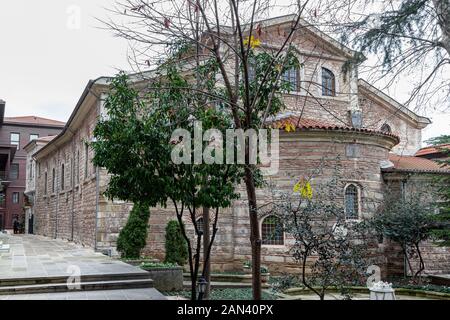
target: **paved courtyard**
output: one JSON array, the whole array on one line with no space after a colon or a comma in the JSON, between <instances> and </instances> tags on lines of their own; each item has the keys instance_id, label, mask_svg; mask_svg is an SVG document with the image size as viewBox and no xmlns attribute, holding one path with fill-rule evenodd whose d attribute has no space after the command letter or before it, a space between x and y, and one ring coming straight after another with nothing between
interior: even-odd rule
<instances>
[{"instance_id":1,"label":"paved courtyard","mask_svg":"<svg viewBox=\"0 0 450 320\"><path fill-rule=\"evenodd\" d=\"M10 246L9 252L4 252L0 251L0 279L5 279L46 277L67 276L72 273L68 271L71 266L79 267L82 275L108 274L129 273L138 273L143 271L140 269L124 263L120 261L114 260L100 253L95 252L90 248L85 248L79 245L65 241L51 239L43 237L31 235L20 235L16 236L10 235L0 234L0 242Z\"/></svg>"},{"instance_id":2,"label":"paved courtyard","mask_svg":"<svg viewBox=\"0 0 450 320\"><path fill-rule=\"evenodd\" d=\"M12 235L0 234L0 284L8 282L18 282L31 279L64 278L74 275L74 271L81 272L75 276L101 277L108 281L111 276L139 277L146 273L139 268L108 257L91 249L67 241L51 239L39 236L29 235ZM0 295L0 300L163 300L167 298L153 288L130 288L106 290L82 291L36 293L9 295L10 294Z\"/></svg>"}]
</instances>

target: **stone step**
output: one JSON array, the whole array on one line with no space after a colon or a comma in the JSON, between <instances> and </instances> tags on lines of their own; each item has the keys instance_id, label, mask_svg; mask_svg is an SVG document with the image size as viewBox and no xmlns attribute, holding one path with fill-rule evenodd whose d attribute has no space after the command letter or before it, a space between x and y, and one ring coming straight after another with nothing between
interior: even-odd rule
<instances>
[{"instance_id":1,"label":"stone step","mask_svg":"<svg viewBox=\"0 0 450 320\"><path fill-rule=\"evenodd\" d=\"M0 253L9 253L10 251L10 245L8 244L0 244Z\"/></svg>"},{"instance_id":2,"label":"stone step","mask_svg":"<svg viewBox=\"0 0 450 320\"><path fill-rule=\"evenodd\" d=\"M63 276L40 277L18 278L8 278L0 279L0 289L4 287L25 286L39 285L54 284L66 284L68 279L70 275L61 275ZM96 274L80 275L80 282L95 282L108 281L131 280L150 280L150 274L145 271L141 272L126 273L114 274Z\"/></svg>"},{"instance_id":3,"label":"stone step","mask_svg":"<svg viewBox=\"0 0 450 320\"><path fill-rule=\"evenodd\" d=\"M87 282L81 282L78 288L71 289L66 283L53 283L34 285L29 285L5 287L0 287L0 295L32 294L43 293L69 292L86 291L111 290L116 290L120 289L124 290L128 289L149 288L153 288L153 281L150 279L139 279L137 280L123 280L109 281Z\"/></svg>"}]
</instances>

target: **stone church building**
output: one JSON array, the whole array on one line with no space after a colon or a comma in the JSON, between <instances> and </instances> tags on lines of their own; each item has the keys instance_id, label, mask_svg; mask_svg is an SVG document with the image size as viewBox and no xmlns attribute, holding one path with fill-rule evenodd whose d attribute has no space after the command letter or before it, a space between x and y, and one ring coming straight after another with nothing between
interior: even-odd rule
<instances>
[{"instance_id":1,"label":"stone church building","mask_svg":"<svg viewBox=\"0 0 450 320\"><path fill-rule=\"evenodd\" d=\"M445 173L434 161L414 156L422 147L422 130L431 124L430 120L416 114L367 82L358 78L358 71L356 66L345 76L342 71L344 65L355 53L314 27L305 26L295 39L294 44L301 66L298 70L291 70L283 76L298 90L284 96L287 108L279 118L280 122L287 121L297 124L295 132L282 132L280 136L280 169L278 174L268 178L280 189L291 190L296 181L316 168L324 158L329 159L340 157L346 186L342 192L342 198L334 200L344 202L348 219L357 220L374 213L367 202L383 199L383 188L388 184L395 184L406 191L408 182L419 177ZM103 251L113 253L118 235L125 223L132 204L108 200L103 195L108 183L108 176L105 169L94 167L91 161L93 153L86 142L93 141L93 133L97 120L104 113L102 99L108 90L108 78L102 77L88 83L62 133L45 143L41 139L39 148L29 146L33 156L29 158L36 163L34 209L35 220L34 230L36 234L73 241ZM243 262L250 259L248 209L243 189L242 196L232 207L221 212L218 235L212 257L214 268L222 271L241 270ZM262 260L271 272L296 271L297 267L288 253L289 235L281 235L275 238L267 236L282 222L276 217L261 216L261 228L263 241ZM149 238L145 253L160 259L164 259L165 229L168 221L175 219L175 212L169 208L163 209L151 209ZM287 16L262 21L261 48L275 48L280 42L280 37L289 27L293 17ZM450 248L438 248L426 243L427 251L427 272L432 273L450 272ZM400 253L391 251L388 243L379 243L378 251L384 255L383 269L391 273L402 273L402 258ZM267 191L261 189L258 193L259 202L263 204Z\"/></svg>"}]
</instances>

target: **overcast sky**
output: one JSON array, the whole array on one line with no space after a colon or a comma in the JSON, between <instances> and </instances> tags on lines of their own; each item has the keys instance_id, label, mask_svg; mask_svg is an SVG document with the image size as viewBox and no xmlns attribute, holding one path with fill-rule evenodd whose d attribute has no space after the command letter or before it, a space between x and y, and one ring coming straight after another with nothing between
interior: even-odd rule
<instances>
[{"instance_id":1,"label":"overcast sky","mask_svg":"<svg viewBox=\"0 0 450 320\"><path fill-rule=\"evenodd\" d=\"M105 17L105 7L111 6L112 0L41 0L37 1L23 0L10 0L0 2L0 98L7 101L6 116L34 115L67 121L87 82L100 76L114 75L118 69L130 70L127 60L127 42L112 36L110 32L100 29L101 24L94 19ZM428 112L427 116L435 123L424 131L424 139L442 134L450 134L450 114ZM400 101L405 101L403 94L390 92L392 96ZM80 12L80 25L76 18L78 11Z\"/></svg>"}]
</instances>

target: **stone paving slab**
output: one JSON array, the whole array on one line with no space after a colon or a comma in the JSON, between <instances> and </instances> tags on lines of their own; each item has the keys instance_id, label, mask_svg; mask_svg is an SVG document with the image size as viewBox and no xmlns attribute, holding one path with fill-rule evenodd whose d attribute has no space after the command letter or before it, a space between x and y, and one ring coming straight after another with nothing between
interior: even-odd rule
<instances>
[{"instance_id":1,"label":"stone paving slab","mask_svg":"<svg viewBox=\"0 0 450 320\"><path fill-rule=\"evenodd\" d=\"M3 300L90 300L99 301L112 300L116 301L127 300L169 300L154 288L146 288L144 289L111 290L101 291L92 291L74 292L52 293L37 294L17 295L12 295L0 296L0 301Z\"/></svg>"},{"instance_id":2,"label":"stone paving slab","mask_svg":"<svg viewBox=\"0 0 450 320\"><path fill-rule=\"evenodd\" d=\"M75 266L79 267L82 275L133 273L142 273L141 269L113 259L91 249L70 242L31 235L10 235L0 234L0 242L10 246L9 252L0 252L0 280L5 279L9 279L37 277L53 277L70 276L68 270L70 266Z\"/></svg>"}]
</instances>

